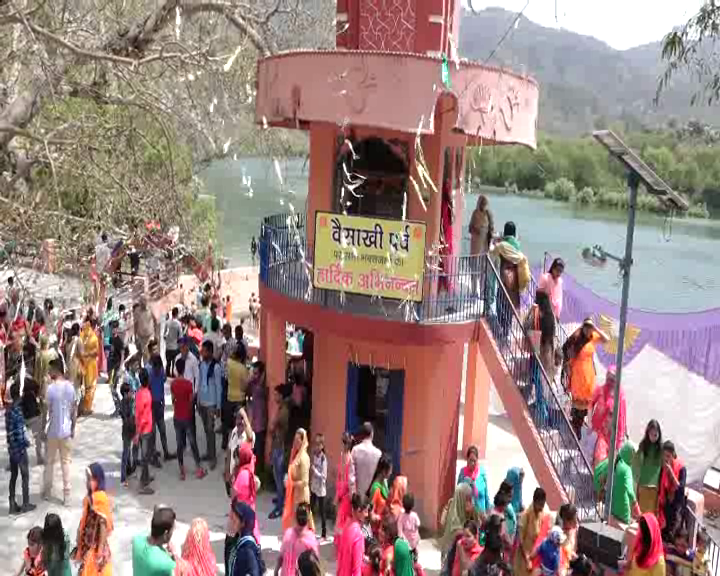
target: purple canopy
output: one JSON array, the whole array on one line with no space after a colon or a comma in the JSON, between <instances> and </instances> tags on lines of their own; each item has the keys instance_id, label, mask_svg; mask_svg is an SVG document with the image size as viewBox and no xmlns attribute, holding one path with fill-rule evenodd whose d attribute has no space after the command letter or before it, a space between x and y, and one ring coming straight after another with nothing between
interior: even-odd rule
<instances>
[{"instance_id":1,"label":"purple canopy","mask_svg":"<svg viewBox=\"0 0 720 576\"><path fill-rule=\"evenodd\" d=\"M627 366L648 343L666 355L713 384L720 384L720 307L712 310L694 313L662 313L628 309L623 365ZM599 296L579 283L566 272L563 276L564 289L563 306L560 320L562 324L579 324L587 317L592 317L596 325L611 336L610 342L596 348L598 358L605 367L615 363L619 322L619 305Z\"/></svg>"}]
</instances>

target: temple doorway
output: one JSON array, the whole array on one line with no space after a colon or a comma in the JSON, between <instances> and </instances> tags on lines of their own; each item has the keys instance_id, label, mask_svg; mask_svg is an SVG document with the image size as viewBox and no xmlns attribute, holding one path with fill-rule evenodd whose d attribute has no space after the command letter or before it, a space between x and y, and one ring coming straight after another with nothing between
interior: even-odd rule
<instances>
[{"instance_id":1,"label":"temple doorway","mask_svg":"<svg viewBox=\"0 0 720 576\"><path fill-rule=\"evenodd\" d=\"M400 472L402 439L403 407L405 370L388 370L367 365L348 364L347 396L346 405L346 429L352 433L356 433L364 422L372 422L375 431L374 444L392 457L394 472Z\"/></svg>"},{"instance_id":2,"label":"temple doorway","mask_svg":"<svg viewBox=\"0 0 720 576\"><path fill-rule=\"evenodd\" d=\"M406 143L398 140L387 140L376 137L370 137L352 142L348 139L344 140L337 155L336 170L336 212L359 216L374 216L399 220L403 218L403 209L409 174L408 152Z\"/></svg>"}]
</instances>

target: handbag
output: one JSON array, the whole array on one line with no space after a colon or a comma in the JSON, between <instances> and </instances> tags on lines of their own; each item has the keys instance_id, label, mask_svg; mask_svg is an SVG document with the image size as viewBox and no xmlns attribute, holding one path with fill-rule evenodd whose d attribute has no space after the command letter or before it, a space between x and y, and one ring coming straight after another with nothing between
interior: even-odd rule
<instances>
[{"instance_id":1,"label":"handbag","mask_svg":"<svg viewBox=\"0 0 720 576\"><path fill-rule=\"evenodd\" d=\"M539 318L537 305L533 305L530 314L533 314L533 328L527 331L528 336L524 343L524 350L529 353L533 353L539 354L541 336L541 332L539 324Z\"/></svg>"}]
</instances>

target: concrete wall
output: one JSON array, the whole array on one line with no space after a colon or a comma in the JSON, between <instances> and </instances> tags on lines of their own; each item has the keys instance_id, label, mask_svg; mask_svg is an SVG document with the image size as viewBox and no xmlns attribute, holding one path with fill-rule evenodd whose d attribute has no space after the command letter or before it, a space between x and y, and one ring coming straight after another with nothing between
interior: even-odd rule
<instances>
[{"instance_id":1,"label":"concrete wall","mask_svg":"<svg viewBox=\"0 0 720 576\"><path fill-rule=\"evenodd\" d=\"M329 456L329 478L335 480L340 452L340 439L345 427L347 372L349 362L405 371L403 430L401 460L402 473L408 477L410 490L416 496L416 508L424 526L435 527L438 517L438 512L451 495L454 483L462 370L463 344L457 343L434 347L393 345L348 339L328 331L315 331L315 340L312 421L313 432L324 432Z\"/></svg>"}]
</instances>

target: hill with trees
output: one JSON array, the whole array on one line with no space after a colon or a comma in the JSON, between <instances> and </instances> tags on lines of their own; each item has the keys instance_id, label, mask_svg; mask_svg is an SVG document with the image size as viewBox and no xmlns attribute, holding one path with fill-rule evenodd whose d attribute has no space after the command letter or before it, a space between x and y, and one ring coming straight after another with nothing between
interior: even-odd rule
<instances>
[{"instance_id":1,"label":"hill with trees","mask_svg":"<svg viewBox=\"0 0 720 576\"><path fill-rule=\"evenodd\" d=\"M503 187L521 193L583 204L594 204L612 208L626 208L627 196L623 170L618 162L610 158L606 150L589 136L572 138L540 136L537 151L519 147L489 147L475 150L471 170L474 181L487 185ZM720 212L720 134L694 121L684 126L622 135L623 139L672 187L691 201L690 216L708 217L709 212ZM664 213L665 209L655 198L648 195L641 195L639 209Z\"/></svg>"},{"instance_id":2,"label":"hill with trees","mask_svg":"<svg viewBox=\"0 0 720 576\"><path fill-rule=\"evenodd\" d=\"M673 121L683 124L691 120L720 125L720 113L716 107L692 106L691 99L698 87L687 73L674 74L657 107L654 103L659 80L665 68L661 59L662 43L658 42L619 52L597 39L560 29L542 27L521 15L516 28L498 45L499 41L518 14L498 8L490 8L477 13L464 11L461 27L459 52L461 56L472 60L485 61L495 51L488 64L507 67L534 77L540 84L539 130L553 135L578 136L619 121L626 130L658 129Z\"/></svg>"}]
</instances>

